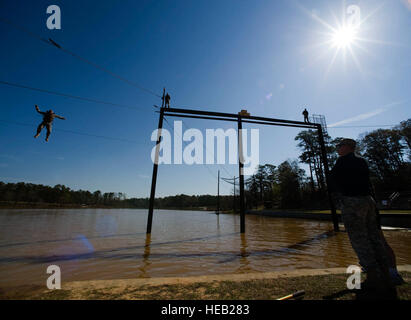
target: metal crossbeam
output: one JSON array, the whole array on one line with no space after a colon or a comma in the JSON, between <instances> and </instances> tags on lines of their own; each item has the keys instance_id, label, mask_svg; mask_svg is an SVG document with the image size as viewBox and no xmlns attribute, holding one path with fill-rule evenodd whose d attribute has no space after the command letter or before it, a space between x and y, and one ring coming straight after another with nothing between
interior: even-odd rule
<instances>
[{"instance_id":1,"label":"metal crossbeam","mask_svg":"<svg viewBox=\"0 0 411 320\"><path fill-rule=\"evenodd\" d=\"M322 127L321 123L309 123L298 121L261 117L251 116L248 114L237 114L197 110L174 108L164 108L164 102L161 108L158 128L161 129L164 116L166 116L212 120L228 121L237 122L239 132L242 128L242 123L246 123L281 126L294 127L312 129L317 129L319 134L319 140L321 147L321 155L323 162L327 185L329 172ZM239 168L240 190L240 213L241 233L245 233L245 210L244 187L244 181L242 157L239 152ZM155 190L158 165L157 161L154 164L153 171L149 210L147 226L147 234L151 234L151 230L155 195ZM335 206L329 193L328 194L335 232L339 230ZM156 148L156 161L159 153L159 146L161 142L161 136L159 135L157 141ZM239 134L238 145L238 150L242 150L242 142Z\"/></svg>"},{"instance_id":2,"label":"metal crossbeam","mask_svg":"<svg viewBox=\"0 0 411 320\"><path fill-rule=\"evenodd\" d=\"M249 116L245 116L237 114L216 112L195 110L175 108L166 108L164 114L166 116L184 117L193 118L213 120L236 121L236 123L240 117L241 121L247 123L251 123L271 125L279 125L297 127L314 129L318 129L319 124L315 123L309 123L298 121L280 119L263 117Z\"/></svg>"}]
</instances>

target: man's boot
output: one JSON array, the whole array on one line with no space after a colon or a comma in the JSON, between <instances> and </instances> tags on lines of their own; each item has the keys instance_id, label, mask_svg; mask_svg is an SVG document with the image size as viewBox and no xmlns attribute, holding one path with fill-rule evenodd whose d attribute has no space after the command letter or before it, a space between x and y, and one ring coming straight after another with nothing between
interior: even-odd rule
<instances>
[{"instance_id":1,"label":"man's boot","mask_svg":"<svg viewBox=\"0 0 411 320\"><path fill-rule=\"evenodd\" d=\"M392 285L388 273L386 274L378 268L367 268L367 277L365 281L361 283L361 291L362 298L367 299L381 299L388 300L397 299L397 294L395 286Z\"/></svg>"},{"instance_id":2,"label":"man's boot","mask_svg":"<svg viewBox=\"0 0 411 320\"><path fill-rule=\"evenodd\" d=\"M374 291L381 287L382 283L381 282L381 278L377 269L378 268L367 268L367 272L366 273L367 275L366 280L361 283L361 290L368 291Z\"/></svg>"}]
</instances>

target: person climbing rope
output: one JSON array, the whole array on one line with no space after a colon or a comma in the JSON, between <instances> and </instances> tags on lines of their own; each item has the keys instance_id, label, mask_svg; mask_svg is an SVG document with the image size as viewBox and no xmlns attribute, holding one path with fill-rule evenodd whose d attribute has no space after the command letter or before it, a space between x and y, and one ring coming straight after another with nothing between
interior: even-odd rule
<instances>
[{"instance_id":1,"label":"person climbing rope","mask_svg":"<svg viewBox=\"0 0 411 320\"><path fill-rule=\"evenodd\" d=\"M304 116L304 121L305 123L309 123L309 121L308 117L309 113L306 108L305 108L303 112L302 113Z\"/></svg>"},{"instance_id":2,"label":"person climbing rope","mask_svg":"<svg viewBox=\"0 0 411 320\"><path fill-rule=\"evenodd\" d=\"M36 135L33 137L36 138L40 135L41 131L45 126L47 130L46 138L46 142L47 142L51 133L52 129L52 123L55 117L63 120L67 120L65 118L58 115L53 112L53 110L49 110L45 112L40 111L39 107L35 104L36 111L42 115L43 115L43 120L40 124L37 129Z\"/></svg>"}]
</instances>

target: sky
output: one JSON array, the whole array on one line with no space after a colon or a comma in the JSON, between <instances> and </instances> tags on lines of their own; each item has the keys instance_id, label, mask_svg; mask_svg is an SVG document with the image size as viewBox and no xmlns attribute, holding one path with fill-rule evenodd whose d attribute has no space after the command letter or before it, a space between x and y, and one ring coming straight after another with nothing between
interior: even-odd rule
<instances>
[{"instance_id":1,"label":"sky","mask_svg":"<svg viewBox=\"0 0 411 320\"><path fill-rule=\"evenodd\" d=\"M151 153L154 143L150 138L158 123L158 109L152 105L160 105L163 86L170 93L172 107L233 113L246 109L251 115L301 121L303 109L325 116L331 137L358 138L360 134L380 128L387 128L411 117L411 0L366 1L274 0L249 1L241 0L210 1L114 0L84 1L0 0L0 35L2 42L0 56L0 182L27 182L48 185L64 184L72 189L126 193L127 197L149 197L153 168ZM182 194L216 194L218 169L222 177L238 176L238 165L221 165L179 164L159 165L156 196ZM259 156L261 164L269 163L277 165L288 159L297 159L299 154L294 138L300 130L296 128L251 126L247 124L246 129L259 128ZM45 143L45 129L38 139L34 139L35 129L42 119L34 109L36 103L42 111L52 109L67 120L55 119L50 141ZM231 123L183 118L183 129L196 128L205 134L205 129L234 128ZM360 9L360 22L355 28L355 34L343 43L336 36L352 17L352 11L346 12L350 5ZM46 8L51 5L58 5L61 11L61 29L48 30ZM120 79L39 40L51 38L71 52L111 71ZM4 82L106 102L106 104L59 96L8 85ZM231 194L232 186L221 182L221 194ZM168 126L178 119L168 117L164 127L172 132Z\"/></svg>"}]
</instances>

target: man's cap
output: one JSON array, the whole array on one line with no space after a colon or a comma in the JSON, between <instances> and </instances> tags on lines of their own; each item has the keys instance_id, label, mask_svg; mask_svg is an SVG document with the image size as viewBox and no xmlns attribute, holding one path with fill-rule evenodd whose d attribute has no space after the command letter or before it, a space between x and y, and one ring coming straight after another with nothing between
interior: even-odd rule
<instances>
[{"instance_id":1,"label":"man's cap","mask_svg":"<svg viewBox=\"0 0 411 320\"><path fill-rule=\"evenodd\" d=\"M352 139L350 139L346 138L348 139L343 139L337 144L337 148L338 147L345 145L349 146L353 148L357 147L356 146L356 141Z\"/></svg>"}]
</instances>

